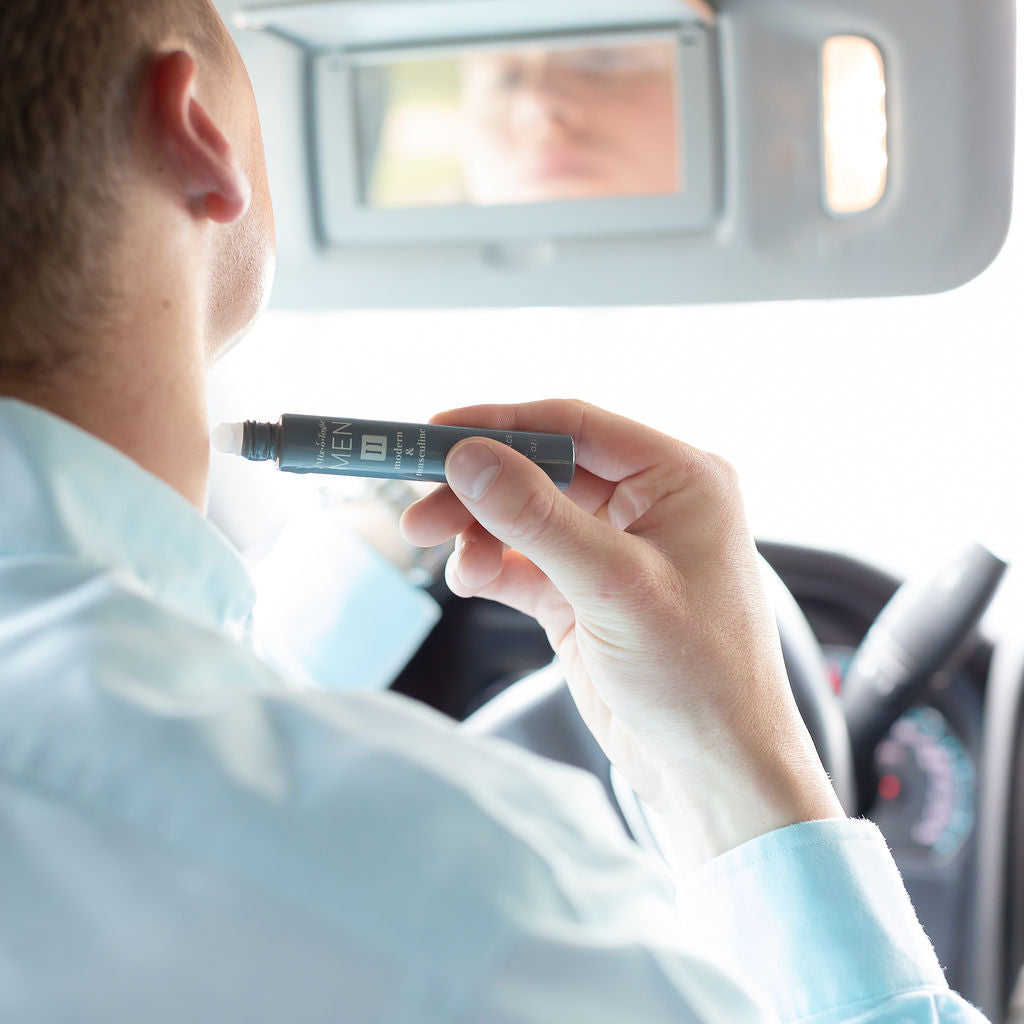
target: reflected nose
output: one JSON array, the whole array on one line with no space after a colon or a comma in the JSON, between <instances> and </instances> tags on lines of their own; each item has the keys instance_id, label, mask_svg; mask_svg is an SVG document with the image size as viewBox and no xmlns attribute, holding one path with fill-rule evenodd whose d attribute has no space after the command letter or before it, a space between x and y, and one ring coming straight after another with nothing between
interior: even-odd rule
<instances>
[{"instance_id":1,"label":"reflected nose","mask_svg":"<svg viewBox=\"0 0 1024 1024\"><path fill-rule=\"evenodd\" d=\"M542 138L578 128L585 112L580 102L566 86L559 75L549 67L533 69L527 79L517 91L509 112L511 125L517 133L536 138Z\"/></svg>"}]
</instances>

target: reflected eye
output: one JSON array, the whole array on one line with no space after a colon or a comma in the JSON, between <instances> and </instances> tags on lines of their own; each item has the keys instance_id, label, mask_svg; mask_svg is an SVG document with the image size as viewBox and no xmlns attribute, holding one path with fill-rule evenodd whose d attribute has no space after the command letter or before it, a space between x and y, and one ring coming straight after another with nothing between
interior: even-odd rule
<instances>
[{"instance_id":1,"label":"reflected eye","mask_svg":"<svg viewBox=\"0 0 1024 1024\"><path fill-rule=\"evenodd\" d=\"M508 63L495 69L489 83L489 87L495 91L511 91L522 85L525 77L525 71L522 63Z\"/></svg>"},{"instance_id":2,"label":"reflected eye","mask_svg":"<svg viewBox=\"0 0 1024 1024\"><path fill-rule=\"evenodd\" d=\"M622 69L629 66L629 61L625 51L621 49L603 48L591 49L565 52L553 60L554 65L560 64L568 69L594 74L600 74Z\"/></svg>"}]
</instances>

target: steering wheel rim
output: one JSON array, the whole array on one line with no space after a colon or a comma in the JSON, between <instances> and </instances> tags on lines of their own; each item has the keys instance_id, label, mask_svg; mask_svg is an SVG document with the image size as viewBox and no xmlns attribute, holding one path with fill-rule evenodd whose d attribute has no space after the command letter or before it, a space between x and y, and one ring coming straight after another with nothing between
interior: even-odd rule
<instances>
[{"instance_id":1,"label":"steering wheel rim","mask_svg":"<svg viewBox=\"0 0 1024 1024\"><path fill-rule=\"evenodd\" d=\"M765 559L761 557L762 574L777 621L784 659L796 703L844 810L852 815L858 806L855 768L850 737L840 699L833 689L822 649L800 606L781 578Z\"/></svg>"},{"instance_id":2,"label":"steering wheel rim","mask_svg":"<svg viewBox=\"0 0 1024 1024\"><path fill-rule=\"evenodd\" d=\"M537 754L587 770L597 777L626 829L637 842L660 853L655 833L640 801L615 773L608 759L580 717L557 661L511 685L468 717L460 726L468 732L502 737ZM852 751L841 704L831 685L823 653L803 612L777 573L761 558L764 582L776 616L785 663L796 703L844 810L852 814L857 805Z\"/></svg>"}]
</instances>

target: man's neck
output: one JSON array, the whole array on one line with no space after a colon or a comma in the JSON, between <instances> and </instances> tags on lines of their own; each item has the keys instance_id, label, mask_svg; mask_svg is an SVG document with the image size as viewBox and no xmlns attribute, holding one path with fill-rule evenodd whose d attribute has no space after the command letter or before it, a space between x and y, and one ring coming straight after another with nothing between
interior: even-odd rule
<instances>
[{"instance_id":1,"label":"man's neck","mask_svg":"<svg viewBox=\"0 0 1024 1024\"><path fill-rule=\"evenodd\" d=\"M156 345L152 336L136 346L105 346L110 354L90 359L88 365L72 363L38 379L7 380L0 376L0 395L21 399L61 417L123 452L146 470L165 481L205 515L209 472L209 429L206 405L206 368L198 345L188 346L169 340L167 345Z\"/></svg>"}]
</instances>

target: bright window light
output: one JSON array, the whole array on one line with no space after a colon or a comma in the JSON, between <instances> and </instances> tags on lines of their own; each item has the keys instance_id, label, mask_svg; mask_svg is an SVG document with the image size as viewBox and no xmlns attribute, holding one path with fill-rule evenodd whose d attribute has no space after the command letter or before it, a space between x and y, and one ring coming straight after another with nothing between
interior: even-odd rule
<instances>
[{"instance_id":1,"label":"bright window light","mask_svg":"<svg viewBox=\"0 0 1024 1024\"><path fill-rule=\"evenodd\" d=\"M826 41L823 52L824 157L827 207L834 213L851 214L865 211L877 204L885 191L888 167L885 72L881 53L874 43L860 36L834 36Z\"/></svg>"}]
</instances>

